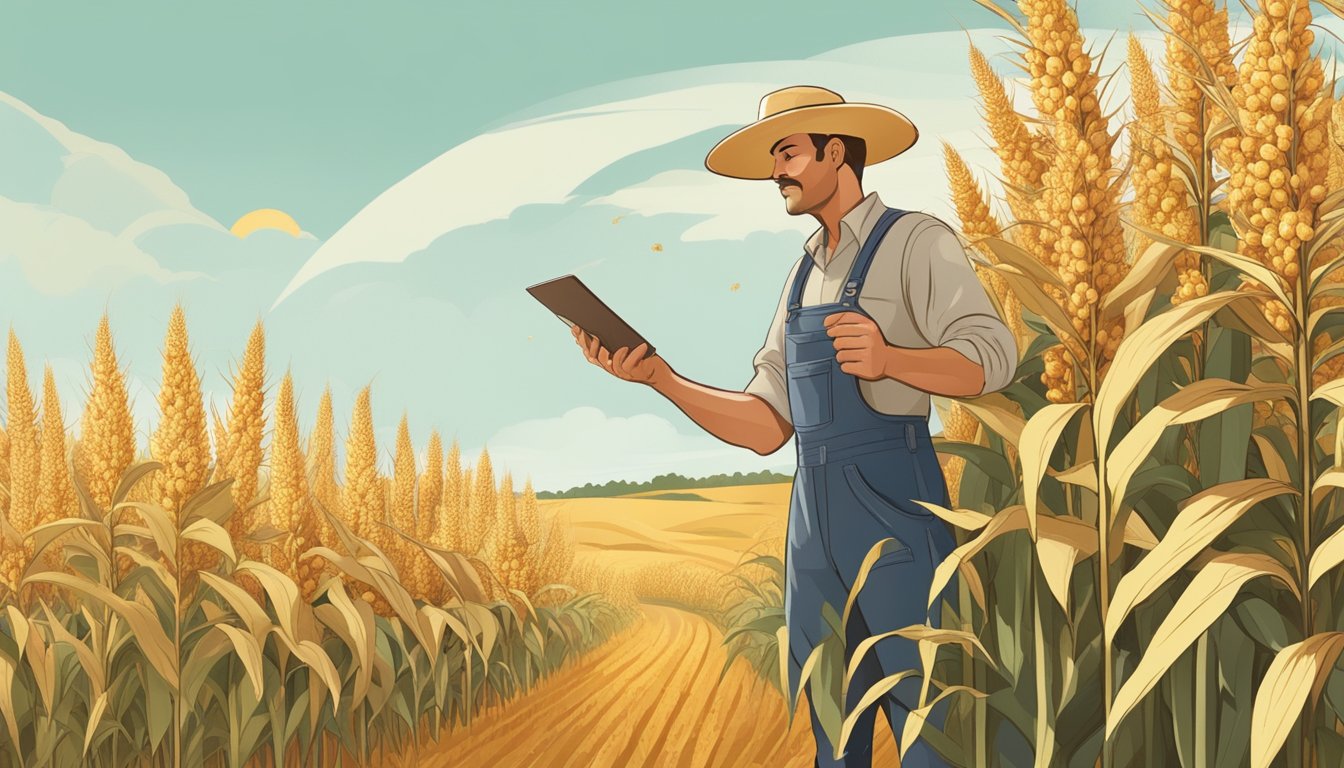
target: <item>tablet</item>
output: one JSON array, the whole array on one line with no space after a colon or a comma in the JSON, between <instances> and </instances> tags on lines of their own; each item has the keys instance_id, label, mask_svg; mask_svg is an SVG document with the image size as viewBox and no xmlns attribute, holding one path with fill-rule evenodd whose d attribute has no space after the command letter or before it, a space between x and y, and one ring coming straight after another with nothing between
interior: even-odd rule
<instances>
[{"instance_id":1,"label":"tablet","mask_svg":"<svg viewBox=\"0 0 1344 768\"><path fill-rule=\"evenodd\" d=\"M624 346L632 350L647 341L599 298L577 277L570 274L530 286L526 290L567 324L574 326L599 339L600 344L613 354ZM654 354L655 348L650 344L647 350L648 355Z\"/></svg>"}]
</instances>

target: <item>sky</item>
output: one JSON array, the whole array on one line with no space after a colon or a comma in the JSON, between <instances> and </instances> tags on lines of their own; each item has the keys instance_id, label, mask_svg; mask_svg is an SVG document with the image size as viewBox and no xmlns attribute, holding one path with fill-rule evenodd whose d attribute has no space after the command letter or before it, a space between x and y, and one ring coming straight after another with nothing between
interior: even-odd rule
<instances>
[{"instance_id":1,"label":"sky","mask_svg":"<svg viewBox=\"0 0 1344 768\"><path fill-rule=\"evenodd\" d=\"M905 34L995 25L998 20L971 0L923 3L849 2L840 18L813 2L728 3L693 0L675 3L597 2L422 2L336 3L315 1L200 3L137 0L121 3L9 0L0 34L0 83L5 91L78 131L122 147L139 160L163 170L189 192L196 207L228 222L257 207L285 209L317 237L329 237L378 192L420 167L425 161L545 100L601 83L703 65L805 58L842 45ZM1083 0L1079 10L1086 26L1149 29L1136 4Z\"/></svg>"},{"instance_id":2,"label":"sky","mask_svg":"<svg viewBox=\"0 0 1344 768\"><path fill-rule=\"evenodd\" d=\"M294 374L303 430L310 427L322 387L331 385L340 443L358 389L371 384L380 459L388 470L397 422L406 412L418 450L434 428L471 458L487 446L494 464L546 491L613 479L794 468L793 442L766 458L715 440L652 390L617 380L586 362L564 326L521 289L559 274L576 273L652 341L677 372L721 389L745 387L786 274L816 223L789 216L765 187L716 177L702 169L703 155L718 139L754 118L761 94L794 83L825 84L852 100L889 104L913 119L922 132L916 148L865 173L865 185L890 205L927 211L953 221L942 176L941 141L956 145L991 190L993 167L966 66L968 35L1003 75L1014 76L1002 21L967 0L913 5L859 2L834 10L811 3L316 3L227 4L10 2L0 34L0 317L24 342L31 387L40 386L42 362L52 364L69 426L77 432L97 318L107 309L121 362L128 369L142 448L154 426L163 337L172 304L182 300L206 398L222 413L252 323L265 322L270 393L286 368ZM1085 35L1098 49L1113 34L1109 68L1122 58L1125 32L1139 30L1152 56L1162 43L1136 4L1079 0ZM228 230L245 213L266 207L291 214L301 234L262 229L240 239Z\"/></svg>"}]
</instances>

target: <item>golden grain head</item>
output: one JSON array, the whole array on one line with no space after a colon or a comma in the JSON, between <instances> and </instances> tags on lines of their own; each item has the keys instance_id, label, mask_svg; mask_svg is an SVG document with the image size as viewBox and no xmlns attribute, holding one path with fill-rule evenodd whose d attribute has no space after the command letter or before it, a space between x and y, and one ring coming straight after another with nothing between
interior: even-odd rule
<instances>
[{"instance_id":1,"label":"golden grain head","mask_svg":"<svg viewBox=\"0 0 1344 768\"><path fill-rule=\"evenodd\" d=\"M170 512L174 520L182 502L199 491L207 480L210 450L198 373L189 353L185 315L180 304L175 307L171 316L163 356L163 375L159 392L160 422L150 441L151 456L165 465L152 475L152 499Z\"/></svg>"},{"instance_id":2,"label":"golden grain head","mask_svg":"<svg viewBox=\"0 0 1344 768\"><path fill-rule=\"evenodd\" d=\"M407 415L403 412L397 433L394 460L392 515L392 524L406 532L413 533L415 524L414 520L416 471L414 450L410 435Z\"/></svg>"},{"instance_id":3,"label":"golden grain head","mask_svg":"<svg viewBox=\"0 0 1344 768\"><path fill-rule=\"evenodd\" d=\"M229 489L238 512L230 520L230 530L237 539L256 531L261 522L257 508L248 509L255 499L258 482L258 474L262 461L262 441L265 428L264 397L264 329L259 321L251 332L240 367L233 383L233 400L228 422L226 462L227 476L234 480Z\"/></svg>"},{"instance_id":4,"label":"golden grain head","mask_svg":"<svg viewBox=\"0 0 1344 768\"><path fill-rule=\"evenodd\" d=\"M81 435L74 459L77 470L84 481L95 504L106 510L122 474L135 458L135 438L126 385L115 355L108 316L105 312L96 332L92 374L93 385L80 422Z\"/></svg>"},{"instance_id":5,"label":"golden grain head","mask_svg":"<svg viewBox=\"0 0 1344 768\"><path fill-rule=\"evenodd\" d=\"M35 524L40 525L57 521L76 514L77 510L74 486L69 468L66 436L60 403L51 366L47 364L44 371L42 425L40 449L39 487L38 491ZM46 553L47 562L51 565L58 565L59 550L53 546Z\"/></svg>"},{"instance_id":6,"label":"golden grain head","mask_svg":"<svg viewBox=\"0 0 1344 768\"><path fill-rule=\"evenodd\" d=\"M1244 133L1234 133L1221 140L1219 158L1230 171L1227 198L1229 208L1251 226L1239 239L1238 251L1261 262L1286 282L1296 280L1301 271L1300 255L1304 245L1315 235L1315 208L1323 198L1330 165L1329 124L1332 108L1329 98L1322 98L1323 75L1320 60L1311 55L1310 7L1302 2L1290 16L1284 3L1269 3L1257 16L1231 96L1239 108ZM1291 308L1274 299L1260 303L1264 318L1283 333L1291 332Z\"/></svg>"},{"instance_id":7,"label":"golden grain head","mask_svg":"<svg viewBox=\"0 0 1344 768\"><path fill-rule=\"evenodd\" d=\"M23 352L16 334L11 327L9 337L7 379L8 413L7 429L10 443L10 465L9 469L10 489L9 514L10 523L21 533L25 533L36 524L36 508L40 477L39 433L34 399L28 383Z\"/></svg>"},{"instance_id":8,"label":"golden grain head","mask_svg":"<svg viewBox=\"0 0 1344 768\"><path fill-rule=\"evenodd\" d=\"M994 149L1002 164L1005 178L1010 184L1021 187L1037 187L1049 159L1042 156L1035 150L1033 139L1022 118L1016 111L1001 79L995 74L983 53L972 44L970 48L970 70L980 95L986 123L994 143Z\"/></svg>"},{"instance_id":9,"label":"golden grain head","mask_svg":"<svg viewBox=\"0 0 1344 768\"><path fill-rule=\"evenodd\" d=\"M382 545L384 528L377 523L383 520L383 500L382 485L376 466L377 455L372 419L370 386L365 386L357 397L347 443L346 458L344 507L354 533L376 545Z\"/></svg>"}]
</instances>

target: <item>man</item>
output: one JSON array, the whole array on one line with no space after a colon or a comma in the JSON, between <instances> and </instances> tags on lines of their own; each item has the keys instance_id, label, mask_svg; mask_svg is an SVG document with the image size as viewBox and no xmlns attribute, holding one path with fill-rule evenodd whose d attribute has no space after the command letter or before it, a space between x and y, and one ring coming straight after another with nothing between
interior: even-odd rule
<instances>
[{"instance_id":1,"label":"man","mask_svg":"<svg viewBox=\"0 0 1344 768\"><path fill-rule=\"evenodd\" d=\"M969 398L1008 386L1018 361L1014 338L993 307L953 229L928 214L890 209L861 188L863 168L906 151L917 139L917 130L902 114L882 106L845 102L839 94L819 87L796 86L769 93L761 100L758 120L722 140L705 158L709 171L734 178L774 180L790 215L810 214L820 223L789 275L763 346L754 358L755 374L742 392L717 389L685 379L643 345L610 352L576 326L573 332L588 359L620 378L650 385L715 437L766 456L797 435L798 463L789 511L785 609L790 649L789 692L797 690L803 662L828 631L820 607L828 601L840 615L869 547L890 536L857 599L847 627L846 655L865 637L924 622L939 625L941 600L926 609L933 571L955 545L948 526L913 500L949 505L946 485L928 430L929 394ZM852 680L846 706L851 712L862 693L884 677L914 668L881 702L893 733L900 737L908 711L918 706L921 667L915 641L893 636L877 642ZM812 690L808 694L819 765L870 766L874 707L861 717L838 764L817 716ZM921 738L910 745L902 764L908 768L946 765ZM945 702L936 707L926 727L940 728Z\"/></svg>"}]
</instances>

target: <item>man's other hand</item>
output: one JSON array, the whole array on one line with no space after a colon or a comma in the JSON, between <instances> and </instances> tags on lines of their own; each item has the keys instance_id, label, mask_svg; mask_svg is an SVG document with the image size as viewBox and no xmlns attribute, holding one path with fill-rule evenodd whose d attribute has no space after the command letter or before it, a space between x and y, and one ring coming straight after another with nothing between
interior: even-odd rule
<instances>
[{"instance_id":1,"label":"man's other hand","mask_svg":"<svg viewBox=\"0 0 1344 768\"><path fill-rule=\"evenodd\" d=\"M876 323L868 316L857 312L847 311L827 315L823 321L829 335L834 339L833 345L837 352L836 357L842 371L870 381L882 378L886 367L889 347Z\"/></svg>"},{"instance_id":2,"label":"man's other hand","mask_svg":"<svg viewBox=\"0 0 1344 768\"><path fill-rule=\"evenodd\" d=\"M613 354L595 337L590 336L576 325L570 329L588 361L624 380L650 385L661 375L667 371L667 364L656 354L646 354L648 346L645 342L632 349L623 346Z\"/></svg>"}]
</instances>

